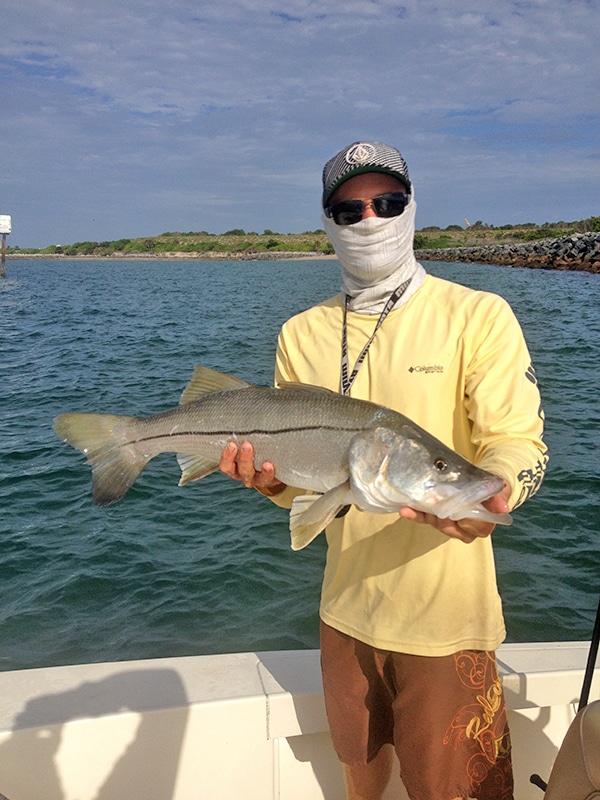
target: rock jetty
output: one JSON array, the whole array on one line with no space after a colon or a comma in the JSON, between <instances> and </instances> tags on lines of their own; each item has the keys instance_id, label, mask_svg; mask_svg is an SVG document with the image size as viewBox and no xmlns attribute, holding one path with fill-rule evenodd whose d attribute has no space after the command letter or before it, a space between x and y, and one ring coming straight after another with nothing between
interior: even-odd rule
<instances>
[{"instance_id":1,"label":"rock jetty","mask_svg":"<svg viewBox=\"0 0 600 800\"><path fill-rule=\"evenodd\" d=\"M487 263L518 267L554 270L576 270L600 273L600 233L579 233L556 239L544 240L522 244L486 245L471 247L462 247L415 251L419 260L432 260Z\"/></svg>"}]
</instances>

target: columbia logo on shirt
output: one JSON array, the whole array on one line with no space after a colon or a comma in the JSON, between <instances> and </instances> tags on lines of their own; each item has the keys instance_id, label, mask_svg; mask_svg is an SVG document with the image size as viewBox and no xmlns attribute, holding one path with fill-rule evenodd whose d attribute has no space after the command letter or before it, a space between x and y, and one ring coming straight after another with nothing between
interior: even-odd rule
<instances>
[{"instance_id":1,"label":"columbia logo on shirt","mask_svg":"<svg viewBox=\"0 0 600 800\"><path fill-rule=\"evenodd\" d=\"M409 367L408 370L411 373L415 372L422 373L443 373L444 369L442 365L437 364L433 365L418 365Z\"/></svg>"}]
</instances>

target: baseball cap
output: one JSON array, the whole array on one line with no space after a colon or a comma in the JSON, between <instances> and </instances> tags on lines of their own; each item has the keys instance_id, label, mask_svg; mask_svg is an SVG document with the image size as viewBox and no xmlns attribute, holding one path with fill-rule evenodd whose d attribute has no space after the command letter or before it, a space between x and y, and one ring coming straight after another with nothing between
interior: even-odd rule
<instances>
[{"instance_id":1,"label":"baseball cap","mask_svg":"<svg viewBox=\"0 0 600 800\"><path fill-rule=\"evenodd\" d=\"M388 145L378 142L369 142L359 141L347 146L325 164L323 171L323 207L326 207L331 197L338 187L347 180L357 175L370 172L379 172L390 175L403 183L407 190L411 192L411 184L406 163L398 150Z\"/></svg>"}]
</instances>

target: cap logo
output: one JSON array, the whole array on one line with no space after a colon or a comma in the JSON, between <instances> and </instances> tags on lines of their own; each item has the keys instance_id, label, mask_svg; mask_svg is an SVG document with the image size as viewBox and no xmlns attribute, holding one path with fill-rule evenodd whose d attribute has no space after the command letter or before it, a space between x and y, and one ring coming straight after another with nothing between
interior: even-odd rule
<instances>
[{"instance_id":1,"label":"cap logo","mask_svg":"<svg viewBox=\"0 0 600 800\"><path fill-rule=\"evenodd\" d=\"M348 150L345 157L347 164L351 165L360 166L372 162L375 155L375 148L371 145L367 143L357 143Z\"/></svg>"}]
</instances>

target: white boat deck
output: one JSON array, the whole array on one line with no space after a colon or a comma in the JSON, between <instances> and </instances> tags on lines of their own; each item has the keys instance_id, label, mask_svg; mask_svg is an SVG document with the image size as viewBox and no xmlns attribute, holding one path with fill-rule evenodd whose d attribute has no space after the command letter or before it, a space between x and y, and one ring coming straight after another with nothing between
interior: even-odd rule
<instances>
[{"instance_id":1,"label":"white boat deck","mask_svg":"<svg viewBox=\"0 0 600 800\"><path fill-rule=\"evenodd\" d=\"M322 698L318 651L280 651L95 664L0 673L0 792L12 800L214 800L237 798L254 800L343 800L341 770L331 748ZM510 716L517 784L516 800L542 800L542 791L528 783L533 771L547 779L555 754L575 713L590 643L504 644L497 653ZM386 795L400 800L407 798L397 778ZM600 698L600 670L596 671L590 699Z\"/></svg>"}]
</instances>

